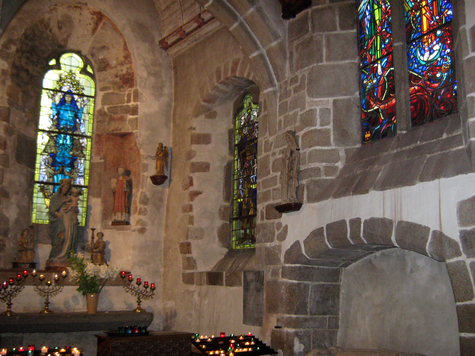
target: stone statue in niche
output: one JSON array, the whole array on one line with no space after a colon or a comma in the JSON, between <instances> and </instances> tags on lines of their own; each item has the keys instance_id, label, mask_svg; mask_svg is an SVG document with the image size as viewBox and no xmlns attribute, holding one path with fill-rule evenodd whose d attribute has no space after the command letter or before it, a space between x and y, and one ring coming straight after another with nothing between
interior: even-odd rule
<instances>
[{"instance_id":1,"label":"stone statue in niche","mask_svg":"<svg viewBox=\"0 0 475 356\"><path fill-rule=\"evenodd\" d=\"M132 194L132 181L130 176L131 172L123 168L118 168L118 178L112 179L111 183L114 196L113 207L113 216L112 225L130 225L130 205Z\"/></svg>"},{"instance_id":2,"label":"stone statue in niche","mask_svg":"<svg viewBox=\"0 0 475 356\"><path fill-rule=\"evenodd\" d=\"M100 233L97 233L97 239L92 246L92 259L93 263L97 265L101 265L106 264L105 259L105 251L106 245L103 239L104 234L102 232L98 232Z\"/></svg>"},{"instance_id":3,"label":"stone statue in niche","mask_svg":"<svg viewBox=\"0 0 475 356\"><path fill-rule=\"evenodd\" d=\"M33 224L28 228L23 230L18 241L18 254L13 264L13 268L35 268L35 263L33 262L35 255L35 238L33 232Z\"/></svg>"},{"instance_id":4,"label":"stone statue in niche","mask_svg":"<svg viewBox=\"0 0 475 356\"><path fill-rule=\"evenodd\" d=\"M75 188L71 197L70 193L72 192L72 183L71 179L62 179L59 188L50 200L49 213L49 219L50 235L52 246L49 258L47 262L47 267L64 266L68 265L68 252L72 250L77 252L78 238L78 220L77 216L79 212L78 205L80 191Z\"/></svg>"},{"instance_id":5,"label":"stone statue in niche","mask_svg":"<svg viewBox=\"0 0 475 356\"><path fill-rule=\"evenodd\" d=\"M275 207L279 212L283 212L300 210L302 204L298 201L297 190L299 184L298 179L300 164L300 150L296 141L294 131L286 131L285 136L287 145L282 152L282 165L280 177L281 189L281 198L282 204Z\"/></svg>"},{"instance_id":6,"label":"stone statue in niche","mask_svg":"<svg viewBox=\"0 0 475 356\"><path fill-rule=\"evenodd\" d=\"M151 180L154 185L160 185L164 183L168 177L165 174L165 169L168 169L168 165L169 153L168 148L160 142L158 145L155 156L156 158L156 171L155 175L151 176Z\"/></svg>"}]
</instances>

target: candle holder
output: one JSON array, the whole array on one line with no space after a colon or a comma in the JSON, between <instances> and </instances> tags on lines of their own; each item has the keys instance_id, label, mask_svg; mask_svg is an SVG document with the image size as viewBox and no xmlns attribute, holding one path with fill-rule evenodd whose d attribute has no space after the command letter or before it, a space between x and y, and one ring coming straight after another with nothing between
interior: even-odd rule
<instances>
[{"instance_id":1,"label":"candle holder","mask_svg":"<svg viewBox=\"0 0 475 356\"><path fill-rule=\"evenodd\" d=\"M24 284L25 280L29 273L24 269L23 274L17 274L15 278L9 278L9 281L3 281L0 292L0 300L7 304L7 310L0 315L4 316L11 316L16 315L11 308L12 304L12 300L23 290L25 286Z\"/></svg>"},{"instance_id":2,"label":"candle holder","mask_svg":"<svg viewBox=\"0 0 475 356\"><path fill-rule=\"evenodd\" d=\"M140 277L136 279L135 283L133 283L134 280L131 274L129 274L126 279L126 272L122 270L121 275L122 280L123 278L123 286L126 292L133 295L137 298L137 307L133 312L146 312L142 307L141 309L141 304L142 300L152 299L154 295L155 287L155 283L151 283L149 287L148 281L144 282L141 289L142 282Z\"/></svg>"},{"instance_id":3,"label":"candle holder","mask_svg":"<svg viewBox=\"0 0 475 356\"><path fill-rule=\"evenodd\" d=\"M64 285L60 282L66 278L67 274L66 270L62 271L61 278L57 275L59 274L54 274L53 279L54 283L50 280L46 280L44 275L40 274L38 277L36 270L33 270L32 274L34 282L34 289L37 294L45 298L44 309L38 313L43 314L53 313L53 311L49 309L50 299L55 296L62 292Z\"/></svg>"}]
</instances>

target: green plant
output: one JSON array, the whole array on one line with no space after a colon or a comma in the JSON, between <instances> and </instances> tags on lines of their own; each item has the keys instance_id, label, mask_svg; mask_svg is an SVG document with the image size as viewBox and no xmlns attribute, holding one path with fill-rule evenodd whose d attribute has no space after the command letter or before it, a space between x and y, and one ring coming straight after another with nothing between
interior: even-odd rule
<instances>
[{"instance_id":1,"label":"green plant","mask_svg":"<svg viewBox=\"0 0 475 356\"><path fill-rule=\"evenodd\" d=\"M117 277L121 269L120 267L112 264L96 265L88 259L86 260L84 254L71 252L69 256L69 265L68 270L70 275L76 282L78 286L77 291L82 293L83 295L100 293L103 288L109 279Z\"/></svg>"}]
</instances>

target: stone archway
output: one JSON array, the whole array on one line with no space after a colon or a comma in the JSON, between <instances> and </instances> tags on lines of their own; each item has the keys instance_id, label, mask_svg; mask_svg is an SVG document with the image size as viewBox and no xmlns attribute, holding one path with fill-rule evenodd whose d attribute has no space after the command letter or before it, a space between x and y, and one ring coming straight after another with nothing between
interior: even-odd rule
<instances>
[{"instance_id":1,"label":"stone archway","mask_svg":"<svg viewBox=\"0 0 475 356\"><path fill-rule=\"evenodd\" d=\"M395 248L413 251L438 261L442 261L446 263L457 307L459 330L461 334L468 331L467 318L461 312L473 306L465 303L472 300L474 296L469 270L465 261L461 259L463 255L459 242L439 231L410 221L396 221L386 218L375 217L366 219L357 218L336 221L315 229L302 242L296 241L285 253L280 279L270 279L266 284L267 313L277 315L277 325L283 327L272 331L272 346L283 351L285 355L302 355L314 348L335 346L339 325L341 273L343 268L378 251ZM460 335L462 354L469 354L464 352L464 335ZM271 295L280 295L279 300L272 300ZM295 352L302 349L302 353Z\"/></svg>"}]
</instances>

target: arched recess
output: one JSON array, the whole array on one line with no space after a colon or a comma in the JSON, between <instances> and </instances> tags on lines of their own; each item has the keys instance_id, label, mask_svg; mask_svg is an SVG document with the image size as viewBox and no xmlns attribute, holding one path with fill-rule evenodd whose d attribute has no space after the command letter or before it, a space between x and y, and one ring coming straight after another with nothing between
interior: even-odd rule
<instances>
[{"instance_id":1,"label":"arched recess","mask_svg":"<svg viewBox=\"0 0 475 356\"><path fill-rule=\"evenodd\" d=\"M106 150L108 138L127 138L127 157L133 177L138 183L140 179L141 159L135 138L138 124L139 101L134 64L125 38L111 19L102 12L83 4L74 6L57 4L45 9L43 2L29 1L18 12L4 32L0 41L0 62L3 68L2 75L0 107L2 114L1 124L4 132L3 159L0 165L2 172L2 188L10 193L1 201L3 229L2 236L6 245L2 260L3 267L9 267L16 241L8 236L17 237L19 231L30 224L32 187L35 158L36 133L41 92L41 81L49 60L59 53L73 49L90 59L95 69L97 85L93 147L90 180L90 198L101 199L103 193L110 190L110 178L116 176L117 162L108 163ZM39 243L48 243L47 225L38 226ZM102 214L102 208L95 206L97 215ZM102 223L102 216L97 219Z\"/></svg>"},{"instance_id":2,"label":"arched recess","mask_svg":"<svg viewBox=\"0 0 475 356\"><path fill-rule=\"evenodd\" d=\"M441 232L419 224L407 221L396 221L386 218L375 217L366 219L357 218L336 221L315 229L301 242L296 240L284 254L284 263L280 279L270 279L266 284L266 299L276 295L282 296L277 302L268 304L267 314L279 314L276 323L284 328L272 331L272 343L275 348L294 354L294 346L296 342L303 344L307 353L314 348L336 346L339 327L340 295L342 269L379 251L396 248L415 252L440 262L445 262L456 304L460 339L461 353L464 355L465 333L470 331L467 327L467 316L463 316L467 309L473 308L474 289L467 264L464 259L460 243ZM294 324L289 331L285 326L292 320ZM299 323L297 316L304 317ZM300 297L292 299L291 295ZM323 316L325 323L320 322Z\"/></svg>"}]
</instances>

